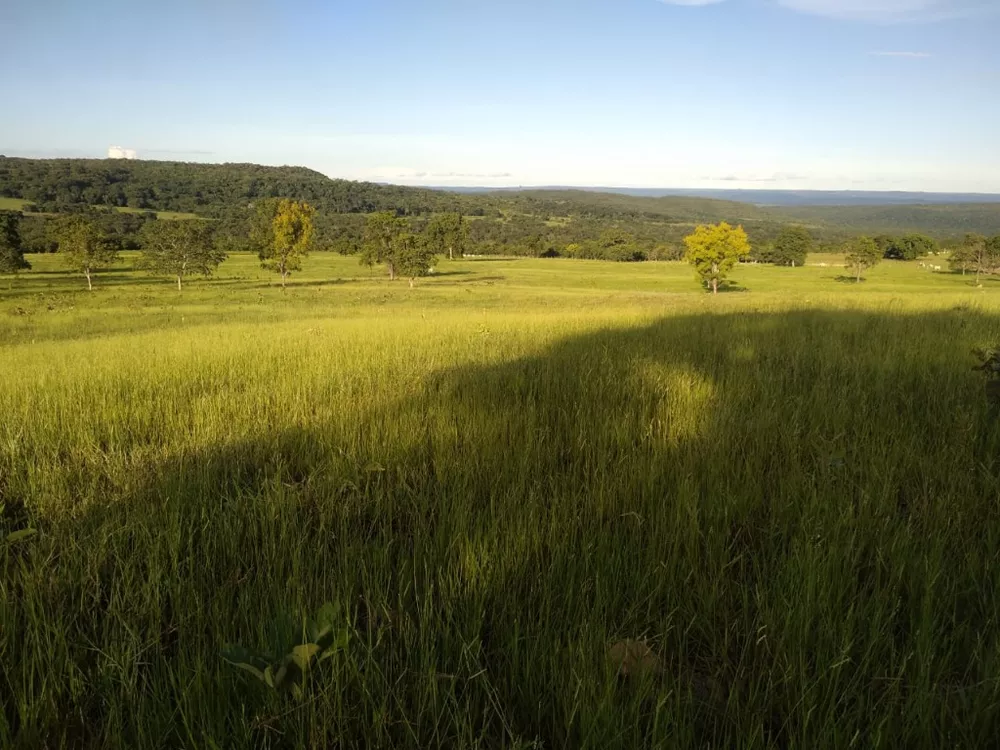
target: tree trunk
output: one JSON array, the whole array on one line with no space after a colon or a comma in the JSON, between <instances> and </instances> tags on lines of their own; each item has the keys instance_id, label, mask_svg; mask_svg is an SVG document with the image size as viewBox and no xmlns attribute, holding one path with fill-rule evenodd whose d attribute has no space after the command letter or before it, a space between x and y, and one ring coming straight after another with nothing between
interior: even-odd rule
<instances>
[{"instance_id":1,"label":"tree trunk","mask_svg":"<svg viewBox=\"0 0 1000 750\"><path fill-rule=\"evenodd\" d=\"M860 283L861 279L861 273L862 269L860 264L857 266L857 270L856 283Z\"/></svg>"},{"instance_id":2,"label":"tree trunk","mask_svg":"<svg viewBox=\"0 0 1000 750\"><path fill-rule=\"evenodd\" d=\"M718 288L718 279L714 278L712 280L712 284L713 294L717 294Z\"/></svg>"},{"instance_id":3,"label":"tree trunk","mask_svg":"<svg viewBox=\"0 0 1000 750\"><path fill-rule=\"evenodd\" d=\"M453 247L449 246L448 250L449 256L449 260L453 260L454 258L453 251Z\"/></svg>"},{"instance_id":4,"label":"tree trunk","mask_svg":"<svg viewBox=\"0 0 1000 750\"><path fill-rule=\"evenodd\" d=\"M84 270L88 285L88 291L92 291L93 287L92 286L91 272L89 268Z\"/></svg>"},{"instance_id":5,"label":"tree trunk","mask_svg":"<svg viewBox=\"0 0 1000 750\"><path fill-rule=\"evenodd\" d=\"M182 291L182 279L181 274L177 274L177 285L178 291Z\"/></svg>"},{"instance_id":6,"label":"tree trunk","mask_svg":"<svg viewBox=\"0 0 1000 750\"><path fill-rule=\"evenodd\" d=\"M390 281L396 280L394 279L396 278L395 269L393 264L390 260L387 264L388 268Z\"/></svg>"},{"instance_id":7,"label":"tree trunk","mask_svg":"<svg viewBox=\"0 0 1000 750\"><path fill-rule=\"evenodd\" d=\"M413 288L415 283L415 279L411 277L409 280L409 286L411 289Z\"/></svg>"}]
</instances>

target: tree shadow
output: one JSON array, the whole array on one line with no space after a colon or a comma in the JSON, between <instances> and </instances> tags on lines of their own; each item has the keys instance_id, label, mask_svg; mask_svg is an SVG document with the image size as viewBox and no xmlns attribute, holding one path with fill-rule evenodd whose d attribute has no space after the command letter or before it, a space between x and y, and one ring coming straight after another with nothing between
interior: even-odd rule
<instances>
[{"instance_id":1,"label":"tree shadow","mask_svg":"<svg viewBox=\"0 0 1000 750\"><path fill-rule=\"evenodd\" d=\"M427 278L447 277L454 276L465 276L470 275L474 272L466 270L447 270L443 271L435 269L433 273L428 274Z\"/></svg>"},{"instance_id":2,"label":"tree shadow","mask_svg":"<svg viewBox=\"0 0 1000 750\"><path fill-rule=\"evenodd\" d=\"M34 591L35 605L59 614L67 642L93 644L49 668L47 684L61 685L49 723L22 726L26 739L54 745L67 737L58 716L86 716L95 737L110 720L108 705L128 707L114 716L128 735L258 746L279 730L290 744L365 744L377 733L382 746L425 747L464 733L501 745L633 747L661 745L738 746L754 735L762 746L829 745L829 732L908 747L961 736L972 746L991 736L996 689L990 672L1000 631L982 576L1000 547L996 527L1000 431L988 412L969 348L1000 329L1000 317L969 310L894 316L884 313L798 311L672 316L639 328L611 328L563 339L534 354L503 362L447 367L355 421L292 415L221 444L138 462L127 480L105 475L101 456L77 460L81 486L96 487L93 504L69 520L37 518L59 555L30 560L52 582ZM221 663L217 651L228 640L259 648L276 639L277 621L312 611L326 599L344 603L355 629L349 653L325 669L305 708L289 707ZM658 657L655 677L621 681L605 657L610 642L645 637ZM20 619L8 643L9 682L35 686L37 634ZM145 648L119 657L145 691L104 679L95 650L108 651L123 633L138 633ZM136 449L112 432L94 443L108 455ZM68 674L81 675L98 689L73 696ZM117 529L103 548L68 543ZM12 698L1 698L9 724L19 725ZM31 486L25 468L6 487ZM78 565L97 572L90 578L73 577ZM156 585L134 586L137 574Z\"/></svg>"},{"instance_id":3,"label":"tree shadow","mask_svg":"<svg viewBox=\"0 0 1000 750\"><path fill-rule=\"evenodd\" d=\"M338 286L368 281L368 279L361 277L348 277L346 278L325 279L317 280L289 280L284 288L291 290L298 288L313 288L334 286ZM245 285L249 289L257 289L272 288L283 289L279 280Z\"/></svg>"}]
</instances>

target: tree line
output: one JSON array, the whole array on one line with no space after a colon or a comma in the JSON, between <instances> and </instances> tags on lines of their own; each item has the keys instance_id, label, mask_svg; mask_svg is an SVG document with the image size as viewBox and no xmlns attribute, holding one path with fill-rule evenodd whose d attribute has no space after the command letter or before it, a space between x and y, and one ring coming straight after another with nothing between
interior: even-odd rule
<instances>
[{"instance_id":1,"label":"tree line","mask_svg":"<svg viewBox=\"0 0 1000 750\"><path fill-rule=\"evenodd\" d=\"M438 214L425 222L420 233L415 233L408 222L392 212L374 212L365 217L359 261L366 266L384 265L390 278L407 277L412 288L416 279L429 273L439 253L453 259L465 255L468 237L468 223L461 214ZM161 220L146 218L136 231L140 253L136 267L147 272L174 277L179 292L185 279L195 275L209 278L228 256L227 236L219 234L219 226L207 220ZM278 274L283 289L291 273L301 270L304 258L315 248L315 208L307 202L284 198L257 201L246 246L256 251L262 267ZM84 277L89 290L93 290L95 273L118 262L125 245L112 226L102 221L102 212L74 212L54 219L48 228L65 266ZM21 235L22 213L0 210L0 273L7 274L30 269Z\"/></svg>"},{"instance_id":2,"label":"tree line","mask_svg":"<svg viewBox=\"0 0 1000 750\"><path fill-rule=\"evenodd\" d=\"M283 288L291 272L300 270L303 257L317 249L316 209L306 201L271 198L256 201L245 234L233 235L225 223L219 221L158 219L154 213L128 214L95 210L79 211L47 219L45 243L62 253L66 266L83 275L92 290L94 273L115 263L123 250L141 250L137 268L175 277L179 291L188 275L210 276L233 249L256 251L263 267L278 274ZM384 265L390 278L405 277L413 287L416 279L430 272L439 254L452 259L484 247L474 241L475 231L487 220L471 220L459 213L442 213L415 221L388 210L364 215L340 241L339 252L358 255L363 266ZM772 240L757 245L743 227L722 222L717 225L703 224L683 238L683 250L670 246L655 249L657 259L689 261L707 287L715 294L737 262L750 262L800 267L818 245L807 228L799 226L783 226ZM604 229L596 239L570 243L560 248L528 232L523 246L535 257L566 257L629 261L646 260L650 257L633 233L616 227ZM846 263L860 283L863 271L884 260L914 260L939 250L936 241L920 234L896 236L857 237L838 248L846 254ZM969 232L951 251L948 262L954 272L975 273L977 283L982 275L1000 272L1000 235L991 238ZM0 211L0 273L14 273L31 267L24 256L27 246L20 232L24 218L20 212Z\"/></svg>"}]
</instances>

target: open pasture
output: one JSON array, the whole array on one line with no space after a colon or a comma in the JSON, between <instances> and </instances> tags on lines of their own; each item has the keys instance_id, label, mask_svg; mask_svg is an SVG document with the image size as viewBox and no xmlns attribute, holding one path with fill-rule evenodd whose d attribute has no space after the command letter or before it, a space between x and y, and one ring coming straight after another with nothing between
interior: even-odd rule
<instances>
[{"instance_id":1,"label":"open pasture","mask_svg":"<svg viewBox=\"0 0 1000 750\"><path fill-rule=\"evenodd\" d=\"M0 285L0 743L26 747L747 747L986 747L995 742L1000 713L1000 423L988 405L972 348L1000 344L1000 281L927 271L914 263L882 262L857 286L838 267L739 266L730 292L706 296L685 264L482 258L441 263L413 289L359 266L355 258L314 254L285 291L247 255L228 259L214 279L175 286L131 271L132 259L96 276L93 294L50 256L31 256L33 270ZM303 621L328 601L338 605L348 644L310 670L299 696L274 690L221 658L228 643L281 655L302 637ZM608 651L623 640L643 643L643 665L623 677ZM2 540L29 527L34 536Z\"/></svg>"}]
</instances>

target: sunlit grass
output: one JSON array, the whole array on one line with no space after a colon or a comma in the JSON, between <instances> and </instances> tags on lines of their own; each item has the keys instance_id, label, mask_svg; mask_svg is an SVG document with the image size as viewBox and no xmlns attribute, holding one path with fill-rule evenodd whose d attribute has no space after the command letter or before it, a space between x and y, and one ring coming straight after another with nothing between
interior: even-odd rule
<instances>
[{"instance_id":1,"label":"sunlit grass","mask_svg":"<svg viewBox=\"0 0 1000 750\"><path fill-rule=\"evenodd\" d=\"M474 747L984 747L993 742L998 718L1000 543L1000 436L970 350L1000 339L1000 283L927 272L914 264L882 264L860 285L839 282L840 269L740 267L732 275L741 290L710 297L682 264L492 259L443 262L413 290L371 274L353 258L316 255L285 292L246 255L224 263L216 280L176 287L121 268L99 275L93 294L49 257L32 257L33 271L0 286L0 484L4 530L33 526L39 534L0 550L0 745L110 747ZM227 641L264 649L288 619L296 621L330 600L350 612L351 645L315 672L301 700L275 694L219 658ZM656 655L658 669L641 680L618 678L607 649L623 639L644 639Z\"/></svg>"}]
</instances>

